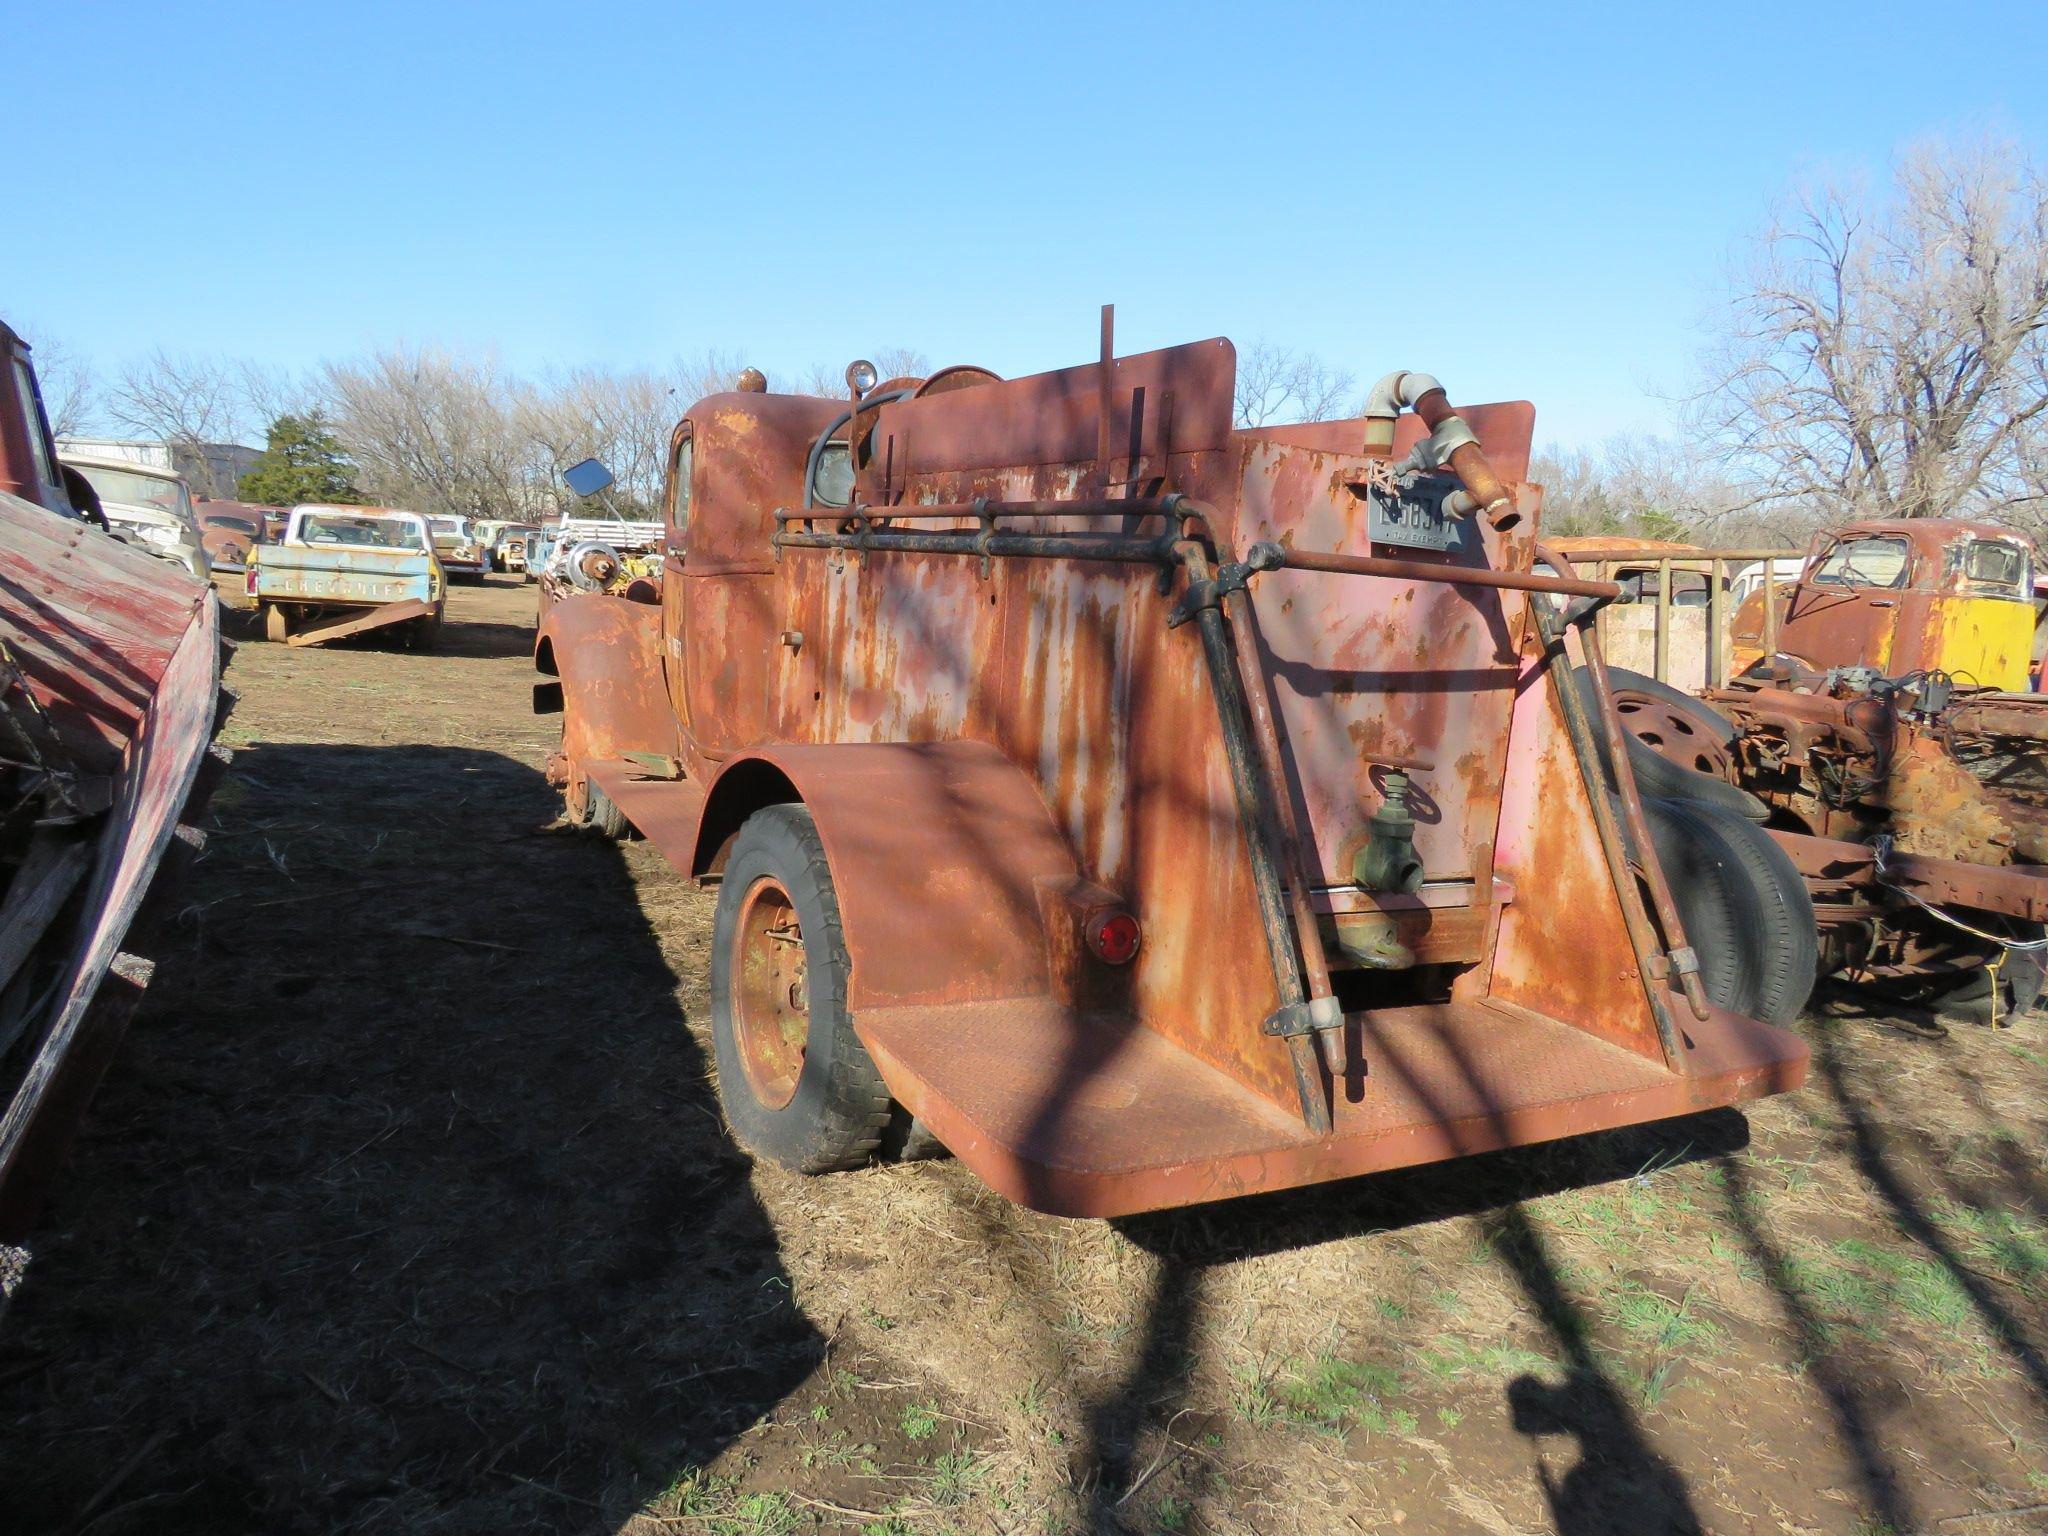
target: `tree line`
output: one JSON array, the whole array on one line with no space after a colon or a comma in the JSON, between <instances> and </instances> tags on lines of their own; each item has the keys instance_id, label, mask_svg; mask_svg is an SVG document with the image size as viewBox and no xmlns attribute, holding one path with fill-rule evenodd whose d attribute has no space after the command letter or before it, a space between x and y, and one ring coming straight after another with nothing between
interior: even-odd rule
<instances>
[{"instance_id":1,"label":"tree line","mask_svg":"<svg viewBox=\"0 0 2048 1536\"><path fill-rule=\"evenodd\" d=\"M1530 476L1544 485L1550 533L1639 534L1721 543L1798 541L1815 526L1854 517L1979 517L2048 532L2048 182L2017 144L1991 140L1907 151L1884 184L1822 183L1793 191L1750 245L1705 325L1710 338L1672 438L1624 438L1595 449L1545 449ZM294 375L227 360L152 353L101 381L81 359L32 334L52 419L60 432L110 427L175 444L268 439L252 491L316 488L326 496L477 515L536 513L560 502L560 471L587 456L603 459L616 474L621 502L657 505L670 430L690 402L733 384L743 360L711 351L658 370L569 369L533 378L508 371L493 356L405 344ZM1234 412L1243 427L1355 414L1362 382L1310 352L1257 341L1240 349ZM836 396L845 390L837 369L822 367L770 386ZM928 372L924 356L902 348L876 358L885 376ZM238 487L198 484L200 494L232 496Z\"/></svg>"}]
</instances>

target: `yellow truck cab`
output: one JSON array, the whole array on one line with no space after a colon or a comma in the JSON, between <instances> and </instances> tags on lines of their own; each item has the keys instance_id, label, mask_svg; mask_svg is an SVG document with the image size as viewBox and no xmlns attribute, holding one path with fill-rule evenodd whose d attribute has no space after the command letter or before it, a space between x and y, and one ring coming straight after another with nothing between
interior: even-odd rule
<instances>
[{"instance_id":1,"label":"yellow truck cab","mask_svg":"<svg viewBox=\"0 0 2048 1536\"><path fill-rule=\"evenodd\" d=\"M1894 678L1917 671L1943 671L1965 685L2018 692L2031 687L2035 622L2032 543L2023 535L1994 524L1941 519L1893 519L1852 523L1820 534L1798 582L1778 588L1782 609L1774 649L1817 669L1863 665ZM1745 604L1733 627L1737 666L1747 666L1762 656L1761 594Z\"/></svg>"}]
</instances>

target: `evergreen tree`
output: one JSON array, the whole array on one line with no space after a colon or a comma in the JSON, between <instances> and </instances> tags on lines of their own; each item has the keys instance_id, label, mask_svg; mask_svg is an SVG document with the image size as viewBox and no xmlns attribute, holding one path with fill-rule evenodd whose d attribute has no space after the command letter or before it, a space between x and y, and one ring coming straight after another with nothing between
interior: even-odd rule
<instances>
[{"instance_id":1,"label":"evergreen tree","mask_svg":"<svg viewBox=\"0 0 2048 1536\"><path fill-rule=\"evenodd\" d=\"M317 412L302 415L288 414L277 417L268 430L266 448L239 482L237 494L242 501L287 507L303 503L362 504L366 499L352 483L356 468Z\"/></svg>"}]
</instances>

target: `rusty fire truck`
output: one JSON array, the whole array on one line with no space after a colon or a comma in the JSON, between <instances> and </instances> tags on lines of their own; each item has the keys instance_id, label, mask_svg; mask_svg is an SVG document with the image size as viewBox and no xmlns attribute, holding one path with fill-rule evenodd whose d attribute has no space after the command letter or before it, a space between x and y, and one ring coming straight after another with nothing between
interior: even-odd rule
<instances>
[{"instance_id":1,"label":"rusty fire truck","mask_svg":"<svg viewBox=\"0 0 2048 1536\"><path fill-rule=\"evenodd\" d=\"M1760 828L1710 801L1640 798L1585 620L1616 588L1537 568L1538 488L1524 484L1534 408L1518 403L1457 409L1428 375L1390 374L1363 419L1234 430L1234 349L1222 339L1116 358L1106 314L1098 360L1008 382L976 367L883 381L856 363L843 400L741 390L697 401L673 434L659 602L572 596L547 611L536 641L536 710L562 712L562 747L549 766L572 821L647 837L683 874L717 885L711 1019L722 1102L735 1139L758 1155L811 1172L858 1164L906 1117L1008 1197L1057 1214L1109 1216L1333 1179L1686 1113L1797 1087L1806 1047L1783 1028L1813 982L1813 916L1795 869ZM1592 669L1591 695L1559 684L1576 662Z\"/></svg>"}]
</instances>

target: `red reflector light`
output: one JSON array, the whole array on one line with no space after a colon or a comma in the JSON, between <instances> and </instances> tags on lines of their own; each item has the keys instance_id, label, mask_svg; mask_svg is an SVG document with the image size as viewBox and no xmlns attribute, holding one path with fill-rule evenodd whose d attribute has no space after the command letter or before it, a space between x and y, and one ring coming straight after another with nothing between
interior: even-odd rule
<instances>
[{"instance_id":1,"label":"red reflector light","mask_svg":"<svg viewBox=\"0 0 2048 1536\"><path fill-rule=\"evenodd\" d=\"M1127 912L1111 910L1094 914L1089 918L1086 929L1086 938L1091 951L1104 962L1115 965L1127 964L1135 957L1141 943L1141 931L1137 920Z\"/></svg>"},{"instance_id":2,"label":"red reflector light","mask_svg":"<svg viewBox=\"0 0 2048 1536\"><path fill-rule=\"evenodd\" d=\"M258 589L258 571L252 562L245 570L245 591L248 596L256 596Z\"/></svg>"}]
</instances>

